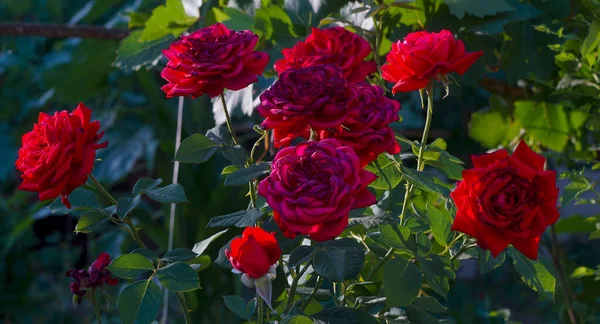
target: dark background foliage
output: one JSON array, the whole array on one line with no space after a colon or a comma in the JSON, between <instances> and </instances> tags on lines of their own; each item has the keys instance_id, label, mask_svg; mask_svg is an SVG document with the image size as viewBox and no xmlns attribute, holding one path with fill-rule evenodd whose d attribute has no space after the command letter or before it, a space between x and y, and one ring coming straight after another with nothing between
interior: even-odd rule
<instances>
[{"instance_id":1,"label":"dark background foliage","mask_svg":"<svg viewBox=\"0 0 600 324\"><path fill-rule=\"evenodd\" d=\"M350 20L353 30L374 42L367 18L377 13L380 2L315 1L245 0L206 1L200 9L200 20L186 18L179 0L154 0L119 1L37 0L12 0L0 2L0 21L102 26L108 29L133 29L125 40L20 36L0 36L0 211L3 215L0 221L0 320L9 323L76 323L93 321L90 305L73 308L65 270L85 267L103 250L114 256L132 250L132 240L114 228L94 235L74 234L77 215L53 215L33 194L16 191L20 179L13 166L22 134L30 130L39 113L73 109L80 101L93 108L95 118L100 119L110 147L101 151L94 174L117 194L127 194L140 176L171 180L176 126L177 99L166 99L160 88L164 83L158 74L164 65L159 53L183 30L192 30L220 21L234 29L251 29L261 36L259 46L271 55L271 63L281 56L280 50L305 37L312 27ZM392 42L415 30L449 29L464 41L469 51L485 51L485 55L452 87L450 96L436 103L431 139L442 138L448 143L448 151L469 164L469 155L525 139L551 159L549 165L570 177L560 191L573 193L573 199L563 198L562 218L557 227L561 256L568 276L579 266L584 275L568 280L578 315L590 322L598 322L600 289L595 273L600 249L596 227L598 194L591 191L599 176L590 170L580 175L578 170L598 168L600 114L597 58L600 39L600 3L594 0L418 0L409 3L419 11L390 6L381 17L384 39L376 59L383 60ZM477 261L465 261L448 297L449 314L456 323L559 323L564 317L564 292L556 290L555 302L528 289L508 263L484 276L477 272ZM217 231L205 227L210 218L246 208L243 189L222 186L221 169L229 163L220 155L203 164L181 164L180 180L191 203L179 205L176 223L174 247L189 247ZM227 270L212 266L199 277L203 289L186 295L195 321L210 323L239 321L224 307L221 295L244 294L244 289ZM168 207L145 200L135 215L153 249L167 250ZM193 100L185 99L183 138L194 133L204 133L215 125L212 103L206 96ZM419 139L424 119L418 92L395 96L401 103L403 121L397 125L397 131L410 139ZM238 107L233 115L237 132L248 149L258 136L251 128L259 119ZM274 80L272 65L251 93L254 99ZM215 260L220 247L242 231L231 230L210 247L210 255ZM119 287L108 289L113 307ZM118 323L115 306L106 318ZM541 243L552 248L550 232ZM174 313L178 314L177 303L170 303ZM550 255L552 249L543 247L543 252ZM192 8L195 1L183 1ZM350 11L365 5L365 10Z\"/></svg>"}]
</instances>

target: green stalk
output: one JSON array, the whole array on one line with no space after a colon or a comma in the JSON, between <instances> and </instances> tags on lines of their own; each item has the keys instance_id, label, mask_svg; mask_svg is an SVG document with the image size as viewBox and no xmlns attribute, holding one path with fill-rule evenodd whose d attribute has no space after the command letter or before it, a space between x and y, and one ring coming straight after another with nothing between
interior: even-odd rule
<instances>
[{"instance_id":1,"label":"green stalk","mask_svg":"<svg viewBox=\"0 0 600 324\"><path fill-rule=\"evenodd\" d=\"M262 324L263 323L264 315L264 302L261 296L257 296L258 308L258 315L257 322L258 324Z\"/></svg>"},{"instance_id":2,"label":"green stalk","mask_svg":"<svg viewBox=\"0 0 600 324\"><path fill-rule=\"evenodd\" d=\"M95 289L92 289L91 292L91 299L94 309L98 324L102 324L101 314L99 308L99 306L96 300L95 291Z\"/></svg>"},{"instance_id":3,"label":"green stalk","mask_svg":"<svg viewBox=\"0 0 600 324\"><path fill-rule=\"evenodd\" d=\"M225 117L228 130L232 138L234 145L240 145L240 144L235 133L233 129L232 122L229 114L224 96L224 94L221 95L221 100Z\"/></svg>"},{"instance_id":4,"label":"green stalk","mask_svg":"<svg viewBox=\"0 0 600 324\"><path fill-rule=\"evenodd\" d=\"M176 295L183 312L185 321L186 324L191 324L192 322L190 318L189 312L187 307L186 304L185 297L183 293L184 292L177 292Z\"/></svg>"}]
</instances>

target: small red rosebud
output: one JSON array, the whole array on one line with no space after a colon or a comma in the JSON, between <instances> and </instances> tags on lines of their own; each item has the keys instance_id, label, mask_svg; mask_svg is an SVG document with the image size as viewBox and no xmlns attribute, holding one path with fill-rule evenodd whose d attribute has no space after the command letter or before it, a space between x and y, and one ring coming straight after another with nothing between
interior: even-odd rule
<instances>
[{"instance_id":1,"label":"small red rosebud","mask_svg":"<svg viewBox=\"0 0 600 324\"><path fill-rule=\"evenodd\" d=\"M230 245L230 249L225 250L226 255L235 269L247 275L252 278L259 278L268 273L270 267L278 261L281 255L281 251L275 238L275 234L267 232L258 227L246 227L241 237L235 238Z\"/></svg>"}]
</instances>

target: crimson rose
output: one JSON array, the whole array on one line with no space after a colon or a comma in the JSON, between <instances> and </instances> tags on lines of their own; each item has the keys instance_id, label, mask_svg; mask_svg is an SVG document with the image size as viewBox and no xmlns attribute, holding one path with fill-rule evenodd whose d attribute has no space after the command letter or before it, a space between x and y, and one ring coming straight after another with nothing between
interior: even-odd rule
<instances>
[{"instance_id":1,"label":"crimson rose","mask_svg":"<svg viewBox=\"0 0 600 324\"><path fill-rule=\"evenodd\" d=\"M19 187L20 190L38 192L40 201L56 198L60 195L65 206L71 208L68 197L72 191L86 182L88 174L92 171L96 155L96 150L107 147L108 142L98 143L103 134L98 132L100 127L100 121L90 122L92 111L81 103L72 113L65 111L57 112L53 115L39 113L38 122L33 126L33 130L23 135L22 140L22 146L19 151L16 168L23 173L20 177L24 180Z\"/></svg>"},{"instance_id":2,"label":"crimson rose","mask_svg":"<svg viewBox=\"0 0 600 324\"><path fill-rule=\"evenodd\" d=\"M324 138L333 137L337 139L344 145L352 147L359 157L361 162L361 166L364 166L376 159L378 155L386 151L391 154L396 154L400 152L400 147L396 141L394 132L389 125L392 122L399 120L398 113L400 109L400 103L394 100L387 99L384 94L384 89L378 86L365 83L360 83L353 86L357 91L358 96L356 101L354 102L347 118L342 125L336 129L323 130L320 134L320 138Z\"/></svg>"},{"instance_id":3,"label":"crimson rose","mask_svg":"<svg viewBox=\"0 0 600 324\"><path fill-rule=\"evenodd\" d=\"M229 29L221 23L216 24L199 30L172 43L163 53L169 61L161 73L162 77L169 83L161 87L168 97L179 96L189 96L195 98L207 93L211 97L215 97L223 93L224 89L239 90L258 80L256 76L262 74L269 60L268 53L253 51L258 41L258 36L249 31L234 31Z\"/></svg>"},{"instance_id":4,"label":"crimson rose","mask_svg":"<svg viewBox=\"0 0 600 324\"><path fill-rule=\"evenodd\" d=\"M463 171L463 179L451 194L458 210L452 228L476 238L480 248L490 250L494 258L510 244L534 261L538 256L538 247L540 237L548 226L555 223L559 217L556 206L558 195L555 171L543 171L545 158L532 151L525 142L520 142L511 157L506 150L499 150L492 153L472 156L474 168Z\"/></svg>"},{"instance_id":5,"label":"crimson rose","mask_svg":"<svg viewBox=\"0 0 600 324\"><path fill-rule=\"evenodd\" d=\"M110 257L108 253L103 252L98 257L90 266L87 271L74 269L66 272L66 276L75 279L70 285L70 290L76 297L78 303L80 304L86 294L88 289L93 289L98 287L102 287L104 283L111 285L116 285L119 281L116 279L111 277L111 272L106 268L110 263Z\"/></svg>"},{"instance_id":6,"label":"crimson rose","mask_svg":"<svg viewBox=\"0 0 600 324\"><path fill-rule=\"evenodd\" d=\"M315 241L324 241L333 239L341 233L347 225L350 209L368 207L376 202L376 198L366 187L377 178L374 174L361 168L358 157L351 147L343 146L335 139L325 139L321 141L312 141L304 142L295 147L287 147L278 152L273 162L271 174L260 183L258 192L267 199L268 204L274 210L274 219L286 237L293 238L298 234L307 235Z\"/></svg>"},{"instance_id":7,"label":"crimson rose","mask_svg":"<svg viewBox=\"0 0 600 324\"><path fill-rule=\"evenodd\" d=\"M256 110L265 118L261 125L263 129L273 129L275 147L288 146L293 139L299 137L308 138L308 126L315 131L339 127L348 115L348 107L356 97L356 90L346 82L341 69L332 65L326 65L295 69L291 69L281 74L279 78L272 87L263 93L260 98L261 103Z\"/></svg>"},{"instance_id":8,"label":"crimson rose","mask_svg":"<svg viewBox=\"0 0 600 324\"><path fill-rule=\"evenodd\" d=\"M281 255L281 251L275 238L275 233L269 233L258 227L246 227L243 232L242 236L232 240L229 249L225 250L226 255L235 269L247 275L252 278L259 278L263 276L268 272L270 267L278 261Z\"/></svg>"},{"instance_id":9,"label":"crimson rose","mask_svg":"<svg viewBox=\"0 0 600 324\"><path fill-rule=\"evenodd\" d=\"M334 28L323 29L313 28L311 34L302 42L297 43L293 48L281 50L284 58L279 60L275 64L275 70L280 74L291 68L297 68L329 64L336 65L342 69L345 77L349 83L354 83L364 81L367 76L377 71L377 65L372 61L365 61L365 59L371 52L371 48L368 42L361 37L341 27L332 27Z\"/></svg>"},{"instance_id":10,"label":"crimson rose","mask_svg":"<svg viewBox=\"0 0 600 324\"><path fill-rule=\"evenodd\" d=\"M387 64L383 65L381 69L383 78L396 84L392 88L393 93L424 89L430 80L439 76L453 72L458 72L461 76L484 52L465 52L465 47L462 41L455 39L452 33L447 30L443 30L438 33L424 31L409 33L404 40L393 43L390 51L387 56Z\"/></svg>"}]
</instances>

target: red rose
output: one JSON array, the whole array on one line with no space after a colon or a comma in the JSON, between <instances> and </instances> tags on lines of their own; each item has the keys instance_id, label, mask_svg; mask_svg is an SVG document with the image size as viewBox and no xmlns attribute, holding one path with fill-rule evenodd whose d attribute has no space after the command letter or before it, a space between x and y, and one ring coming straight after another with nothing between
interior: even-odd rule
<instances>
[{"instance_id":1,"label":"red rose","mask_svg":"<svg viewBox=\"0 0 600 324\"><path fill-rule=\"evenodd\" d=\"M106 268L110 263L110 257L108 253L102 252L92 264L87 271L74 269L66 272L66 276L75 279L70 285L70 289L73 294L77 296L78 303L81 303L88 289L94 289L100 287L105 283L109 285L116 285L118 282L117 278L111 278L111 272Z\"/></svg>"},{"instance_id":2,"label":"red rose","mask_svg":"<svg viewBox=\"0 0 600 324\"><path fill-rule=\"evenodd\" d=\"M347 118L342 125L335 130L325 130L320 133L321 138L333 137L339 140L341 144L352 147L359 157L361 162L361 166L366 165L376 159L378 155L386 151L391 154L396 154L400 152L400 147L395 139L395 135L389 124L399 120L398 113L400 109L400 103L394 100L387 99L384 94L384 89L378 86L365 83L359 83L354 86L358 94L357 100L354 102Z\"/></svg>"},{"instance_id":3,"label":"red rose","mask_svg":"<svg viewBox=\"0 0 600 324\"><path fill-rule=\"evenodd\" d=\"M259 278L263 276L268 272L270 267L278 261L281 255L281 251L275 238L275 233L269 233L258 227L246 227L243 232L242 236L232 240L229 249L225 250L226 255L235 269L253 278Z\"/></svg>"},{"instance_id":4,"label":"red rose","mask_svg":"<svg viewBox=\"0 0 600 324\"><path fill-rule=\"evenodd\" d=\"M272 87L263 93L260 98L261 103L256 110L265 118L261 125L263 129L273 129L275 147L288 146L293 139L300 137L308 138L308 126L315 131L339 127L348 115L348 106L356 97L356 90L347 83L343 75L342 70L332 65L326 65L295 69L291 69L281 74L279 78Z\"/></svg>"},{"instance_id":5,"label":"red rose","mask_svg":"<svg viewBox=\"0 0 600 324\"><path fill-rule=\"evenodd\" d=\"M56 112L53 116L40 112L37 124L34 124L33 130L23 135L22 140L22 146L19 151L16 168L23 173L20 177L24 180L19 187L20 190L38 192L40 201L56 198L61 195L63 204L69 208L71 207L67 197L72 191L86 182L88 174L92 171L96 155L96 150L107 147L108 142L98 143L103 134L102 132L98 133L100 126L100 121L90 122L92 111L81 103L72 113L66 111Z\"/></svg>"},{"instance_id":6,"label":"red rose","mask_svg":"<svg viewBox=\"0 0 600 324\"><path fill-rule=\"evenodd\" d=\"M463 42L455 39L451 32L443 30L438 33L424 31L411 33L406 36L404 40L393 43L390 51L387 56L387 64L383 65L381 69L383 78L388 81L395 83L391 92L406 92L425 88L429 81L433 78L453 72L458 72L461 76L484 52L466 52Z\"/></svg>"},{"instance_id":7,"label":"red rose","mask_svg":"<svg viewBox=\"0 0 600 324\"><path fill-rule=\"evenodd\" d=\"M365 61L365 59L371 52L371 48L368 42L361 37L341 27L322 29L313 28L311 33L304 42L300 42L290 49L283 49L282 52L285 58L278 60L275 64L275 70L280 74L291 68L298 68L328 64L332 64L341 68L349 83L354 83L364 81L367 76L377 71L377 65L372 61Z\"/></svg>"},{"instance_id":8,"label":"red rose","mask_svg":"<svg viewBox=\"0 0 600 324\"><path fill-rule=\"evenodd\" d=\"M558 195L555 171L543 171L545 158L533 152L525 143L521 141L511 157L505 149L491 153L471 156L474 168L463 171L463 180L451 194L458 210L452 228L476 238L481 248L490 251L494 257L511 244L530 259L537 260L539 240L547 226L555 223L559 217L556 206Z\"/></svg>"},{"instance_id":9,"label":"red rose","mask_svg":"<svg viewBox=\"0 0 600 324\"><path fill-rule=\"evenodd\" d=\"M268 53L253 51L258 41L258 36L249 31L234 31L229 29L221 23L201 29L172 43L163 53L169 61L161 73L162 77L169 83L161 87L168 97L179 96L189 96L196 98L207 92L211 98L222 94L224 89L239 90L258 80L256 76L262 74L269 60Z\"/></svg>"},{"instance_id":10,"label":"red rose","mask_svg":"<svg viewBox=\"0 0 600 324\"><path fill-rule=\"evenodd\" d=\"M358 157L351 147L343 146L335 139L327 139L320 141L312 141L304 142L295 147L287 147L278 152L273 162L271 174L260 183L258 192L267 199L268 204L274 210L274 219L286 237L293 238L298 234L307 235L317 241L331 240L339 235L347 225L350 209L368 207L376 202L376 198L366 187L377 178L374 174L361 168Z\"/></svg>"}]
</instances>

